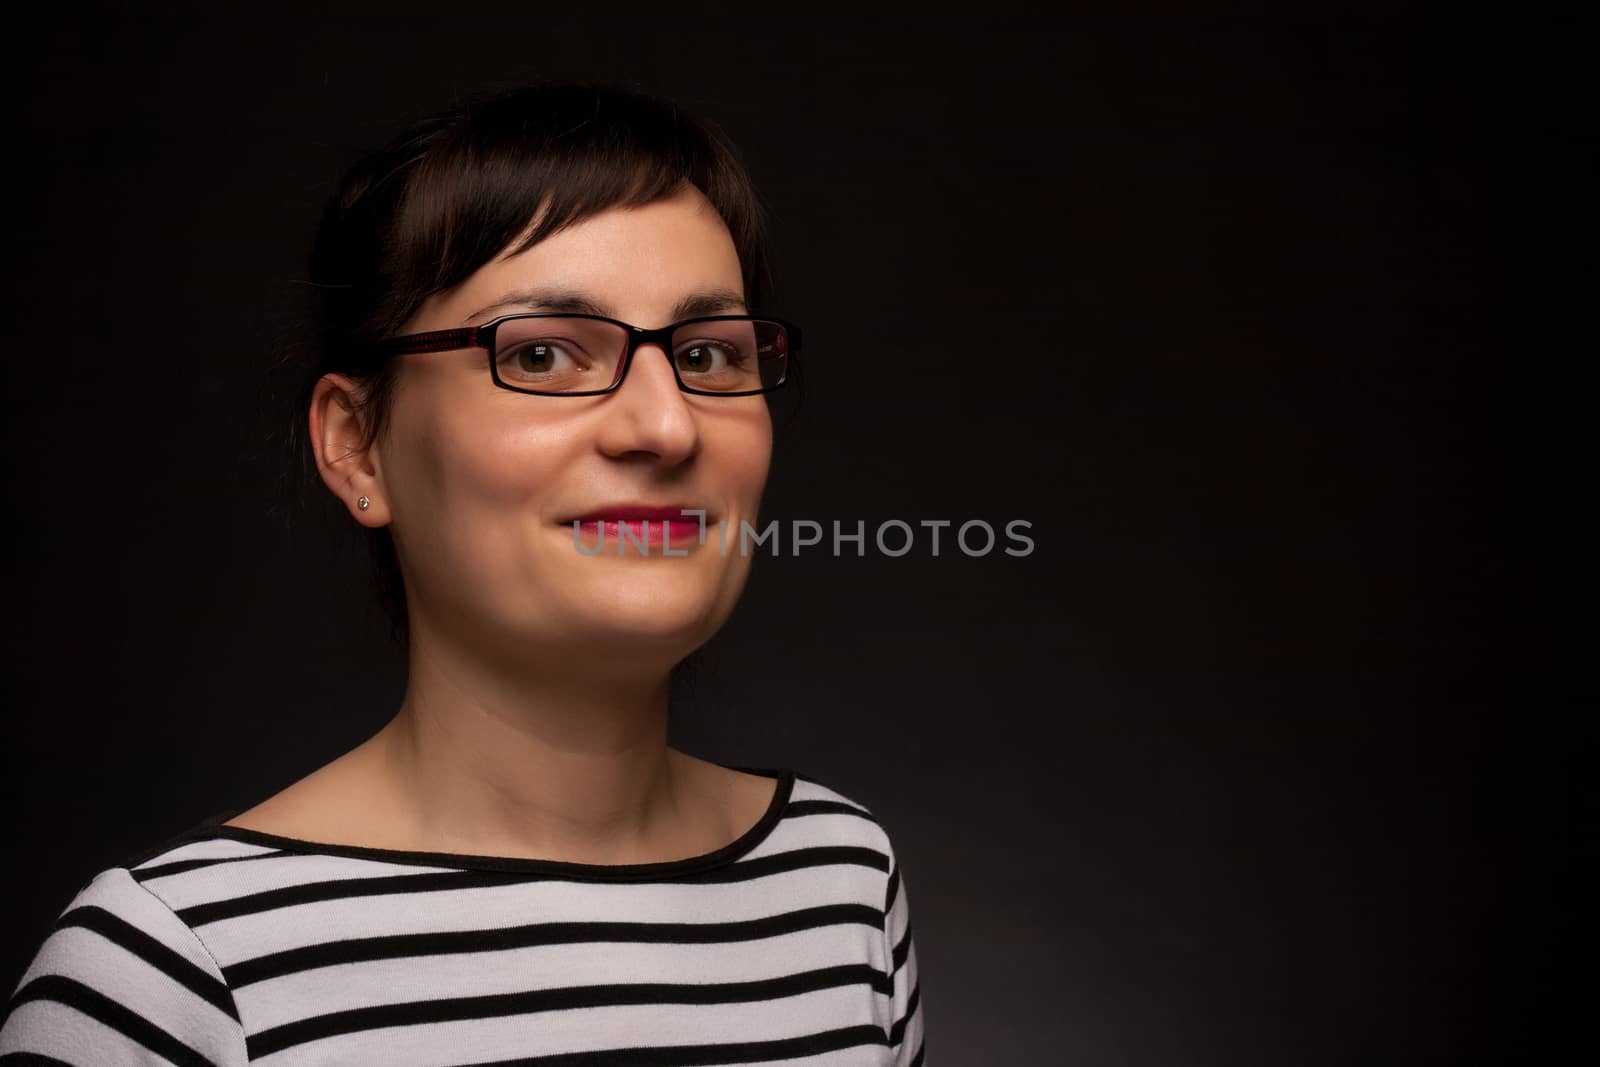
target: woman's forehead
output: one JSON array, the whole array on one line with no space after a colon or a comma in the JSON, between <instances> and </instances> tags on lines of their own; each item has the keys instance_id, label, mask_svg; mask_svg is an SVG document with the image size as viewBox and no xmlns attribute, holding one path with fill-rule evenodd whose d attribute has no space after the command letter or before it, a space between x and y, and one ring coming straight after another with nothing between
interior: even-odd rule
<instances>
[{"instance_id":1,"label":"woman's forehead","mask_svg":"<svg viewBox=\"0 0 1600 1067\"><path fill-rule=\"evenodd\" d=\"M617 304L600 294L592 294L584 289L554 284L507 290L489 304L469 314L463 321L462 325L478 325L501 315L522 312L564 313L619 318L625 317ZM689 289L672 306L669 317L674 320L703 315L749 312L742 290L712 285Z\"/></svg>"},{"instance_id":2,"label":"woman's forehead","mask_svg":"<svg viewBox=\"0 0 1600 1067\"><path fill-rule=\"evenodd\" d=\"M725 224L708 203L681 196L636 207L613 207L568 226L523 251L491 260L453 290L435 297L434 311L462 325L518 311L560 311L603 315L626 320L745 311L743 280L738 254Z\"/></svg>"}]
</instances>

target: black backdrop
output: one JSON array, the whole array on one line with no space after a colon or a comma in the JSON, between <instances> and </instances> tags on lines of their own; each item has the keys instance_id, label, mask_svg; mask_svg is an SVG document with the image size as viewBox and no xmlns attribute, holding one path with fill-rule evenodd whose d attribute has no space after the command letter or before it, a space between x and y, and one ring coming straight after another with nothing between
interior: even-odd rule
<instances>
[{"instance_id":1,"label":"black backdrop","mask_svg":"<svg viewBox=\"0 0 1600 1067\"><path fill-rule=\"evenodd\" d=\"M14 895L0 962L10 990L53 917L87 876L215 811L255 802L368 736L391 712L403 679L336 513L276 519L278 458L264 445L263 364L293 305L314 218L340 168L452 94L543 75L622 79L668 95L721 124L741 147L776 218L777 309L807 330L806 402L781 428L765 515L782 519L1031 522L1032 556L906 555L762 557L733 620L709 648L673 741L709 759L800 768L874 808L898 843L917 933L931 1057L940 1064L1309 1064L1488 1060L1524 1044L1540 952L1529 916L1540 827L1518 797L1552 778L1538 721L1550 625L1527 606L1541 586L1512 537L1531 507L1535 390L1551 364L1535 330L1553 298L1536 273L1557 215L1547 184L1576 135L1547 108L1569 74L1545 55L1567 27L1406 20L830 21L669 17L585 21L543 17L493 22L66 23L13 30L5 44L11 144L7 442L12 467L6 853Z\"/></svg>"}]
</instances>

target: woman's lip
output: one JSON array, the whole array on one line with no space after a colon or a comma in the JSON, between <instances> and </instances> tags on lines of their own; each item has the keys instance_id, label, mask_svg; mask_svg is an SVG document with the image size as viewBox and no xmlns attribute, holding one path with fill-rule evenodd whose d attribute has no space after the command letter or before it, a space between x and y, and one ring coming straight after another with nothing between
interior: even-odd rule
<instances>
[{"instance_id":1,"label":"woman's lip","mask_svg":"<svg viewBox=\"0 0 1600 1067\"><path fill-rule=\"evenodd\" d=\"M574 522L589 524L600 522L611 524L620 522L633 523L651 522L656 523L668 521L699 523L702 511L707 524L717 521L715 515L705 508L697 508L686 505L664 506L645 506L623 505L600 509L562 520L561 525L568 526Z\"/></svg>"},{"instance_id":2,"label":"woman's lip","mask_svg":"<svg viewBox=\"0 0 1600 1067\"><path fill-rule=\"evenodd\" d=\"M575 519L568 523L568 527L576 525L582 537L598 542L604 530L604 543L608 545L620 545L625 539L649 546L670 546L676 549L699 544L702 528L696 516L685 518L623 520Z\"/></svg>"}]
</instances>

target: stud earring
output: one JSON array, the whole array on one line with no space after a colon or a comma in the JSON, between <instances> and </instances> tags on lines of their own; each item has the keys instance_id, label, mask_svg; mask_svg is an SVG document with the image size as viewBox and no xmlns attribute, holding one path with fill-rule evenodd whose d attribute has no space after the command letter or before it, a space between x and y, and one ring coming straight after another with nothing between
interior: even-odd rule
<instances>
[{"instance_id":1,"label":"stud earring","mask_svg":"<svg viewBox=\"0 0 1600 1067\"><path fill-rule=\"evenodd\" d=\"M367 510L370 504L369 498L363 495L357 499L357 505L360 510Z\"/></svg>"}]
</instances>

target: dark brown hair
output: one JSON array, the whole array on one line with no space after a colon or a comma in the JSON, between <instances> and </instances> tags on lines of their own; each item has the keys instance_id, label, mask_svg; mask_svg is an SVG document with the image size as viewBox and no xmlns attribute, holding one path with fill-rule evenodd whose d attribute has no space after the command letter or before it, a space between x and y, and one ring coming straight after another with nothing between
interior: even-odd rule
<instances>
[{"instance_id":1,"label":"dark brown hair","mask_svg":"<svg viewBox=\"0 0 1600 1067\"><path fill-rule=\"evenodd\" d=\"M373 355L372 343L398 331L430 296L455 287L503 251L520 252L567 226L614 206L646 205L692 183L706 196L728 227L741 262L747 307L755 314L762 310L771 285L764 211L736 149L717 128L662 99L628 87L573 81L549 81L477 95L418 122L345 172L325 209L310 258L311 328L299 361L300 381L293 393L293 412L284 428L301 489L316 480L306 421L312 391L323 374L340 373L361 383L364 443L378 441L386 429L396 364ZM367 530L379 596L402 648L408 640L406 598L390 530ZM538 224L514 250L509 248L548 204Z\"/></svg>"}]
</instances>

